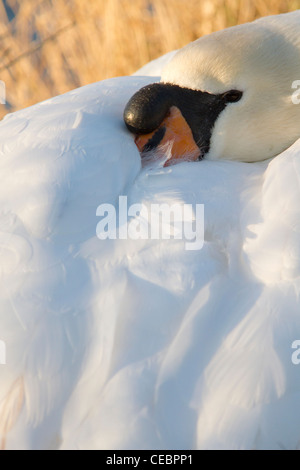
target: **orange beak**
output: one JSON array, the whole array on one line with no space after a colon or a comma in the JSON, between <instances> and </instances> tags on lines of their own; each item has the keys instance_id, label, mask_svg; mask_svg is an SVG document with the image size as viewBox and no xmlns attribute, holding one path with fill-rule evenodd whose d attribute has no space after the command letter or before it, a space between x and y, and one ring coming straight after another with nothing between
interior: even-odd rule
<instances>
[{"instance_id":1,"label":"orange beak","mask_svg":"<svg viewBox=\"0 0 300 470\"><path fill-rule=\"evenodd\" d=\"M155 135L159 132L163 137L154 149L154 153L168 159L164 162L164 167L165 167L184 161L195 161L199 159L200 155L200 151L194 140L192 132L181 112L176 106L172 106L169 113L156 130L151 133L137 136L135 142L140 152L142 157L145 157L146 153L151 147L151 140L155 139Z\"/></svg>"}]
</instances>

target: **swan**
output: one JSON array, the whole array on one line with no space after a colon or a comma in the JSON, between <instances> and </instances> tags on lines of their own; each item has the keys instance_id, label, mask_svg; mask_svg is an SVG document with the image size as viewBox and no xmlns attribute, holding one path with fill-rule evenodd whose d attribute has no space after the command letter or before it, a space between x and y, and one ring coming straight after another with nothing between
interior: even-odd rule
<instances>
[{"instance_id":1,"label":"swan","mask_svg":"<svg viewBox=\"0 0 300 470\"><path fill-rule=\"evenodd\" d=\"M0 362L0 448L8 449L297 449L300 442L299 304L300 286L300 140L279 145L279 154L273 159L267 151L263 160L247 163L221 153L217 157L167 166L157 159L142 168L140 155L132 136L123 123L123 111L132 96L141 89L159 81L158 68L164 66L169 81L179 59L176 55L153 65L155 75L123 77L92 84L7 116L0 124L0 339L4 353ZM127 198L128 205L174 204L204 205L204 244L199 250L186 250L186 239L97 237L99 207L104 203L120 210L120 196ZM186 75L180 83L177 75L177 86L191 86ZM280 131L272 125L275 139ZM242 106L242 100L229 105ZM235 140L242 153L243 144Z\"/></svg>"},{"instance_id":2,"label":"swan","mask_svg":"<svg viewBox=\"0 0 300 470\"><path fill-rule=\"evenodd\" d=\"M299 36L300 10L286 14L266 17L253 22L233 27L204 36L183 48L174 55L162 71L161 82L145 87L133 96L126 107L124 115L126 124L131 131L139 135L146 134L147 138L139 138L138 145L141 150L145 150L151 136L151 150L165 146L168 141L175 140L173 147L173 161L189 152L191 160L200 158L235 160L249 162L258 161L273 157L288 148L300 135L300 108L293 98L294 93L293 84L300 76L300 40ZM176 131L181 136L183 123L179 123L178 128L168 136L168 130L163 139L156 129L168 129L170 118L177 117L173 110L179 110L193 132L187 142L181 143L176 141ZM193 140L193 146L188 143ZM152 135L156 137L154 142Z\"/></svg>"}]
</instances>

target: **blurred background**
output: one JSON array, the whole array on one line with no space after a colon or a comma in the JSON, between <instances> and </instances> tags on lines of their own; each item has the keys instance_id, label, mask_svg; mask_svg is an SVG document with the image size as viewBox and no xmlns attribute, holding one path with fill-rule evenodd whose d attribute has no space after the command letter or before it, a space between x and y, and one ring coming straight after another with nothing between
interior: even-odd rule
<instances>
[{"instance_id":1,"label":"blurred background","mask_svg":"<svg viewBox=\"0 0 300 470\"><path fill-rule=\"evenodd\" d=\"M179 48L202 35L229 26L250 21L261 16L287 12L300 8L300 0L88 0L0 0L0 80L5 81L7 105L0 105L0 118L6 114L80 86L111 77L131 74L147 62L171 50Z\"/></svg>"}]
</instances>

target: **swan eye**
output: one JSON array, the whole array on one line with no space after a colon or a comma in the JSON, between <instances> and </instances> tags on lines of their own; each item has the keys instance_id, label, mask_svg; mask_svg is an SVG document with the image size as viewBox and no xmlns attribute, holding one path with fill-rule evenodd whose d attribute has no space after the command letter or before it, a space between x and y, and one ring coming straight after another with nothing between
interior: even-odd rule
<instances>
[{"instance_id":1,"label":"swan eye","mask_svg":"<svg viewBox=\"0 0 300 470\"><path fill-rule=\"evenodd\" d=\"M243 94L244 93L238 90L231 90L227 92L223 94L223 96L226 102L236 102L240 100Z\"/></svg>"}]
</instances>

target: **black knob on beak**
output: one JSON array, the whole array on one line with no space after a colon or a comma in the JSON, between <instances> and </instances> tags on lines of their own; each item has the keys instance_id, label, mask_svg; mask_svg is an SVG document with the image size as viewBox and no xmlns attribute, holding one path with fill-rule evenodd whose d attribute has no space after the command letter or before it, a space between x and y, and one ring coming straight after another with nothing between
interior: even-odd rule
<instances>
[{"instance_id":1,"label":"black knob on beak","mask_svg":"<svg viewBox=\"0 0 300 470\"><path fill-rule=\"evenodd\" d=\"M152 132L157 129L168 113L172 103L171 95L167 87L163 84L159 83L155 83L144 87L134 94L127 104L124 111L124 120L127 127L133 134L147 134Z\"/></svg>"}]
</instances>

